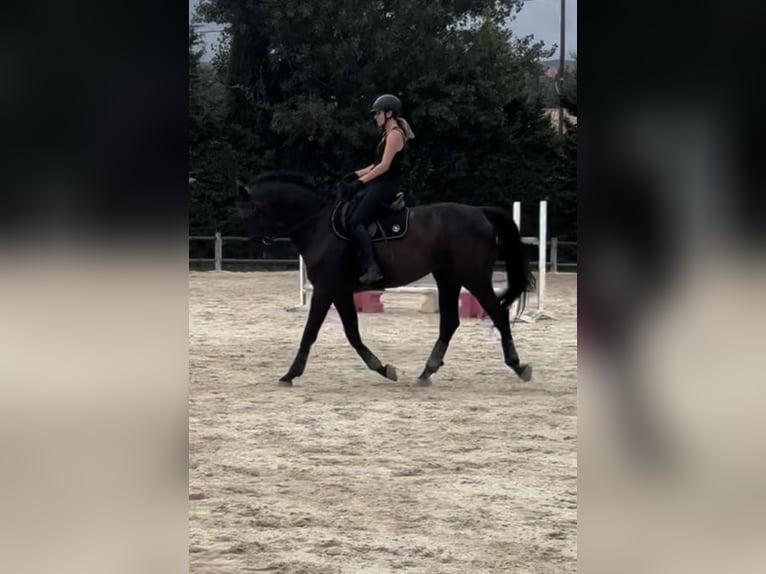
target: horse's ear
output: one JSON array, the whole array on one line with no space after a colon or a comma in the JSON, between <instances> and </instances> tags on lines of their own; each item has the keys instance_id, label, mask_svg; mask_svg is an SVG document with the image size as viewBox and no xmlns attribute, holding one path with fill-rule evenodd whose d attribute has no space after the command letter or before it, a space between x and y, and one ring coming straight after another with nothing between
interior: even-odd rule
<instances>
[{"instance_id":1,"label":"horse's ear","mask_svg":"<svg viewBox=\"0 0 766 574\"><path fill-rule=\"evenodd\" d=\"M238 184L238 196L239 200L244 201L250 200L250 193L247 187L243 186L242 184Z\"/></svg>"}]
</instances>

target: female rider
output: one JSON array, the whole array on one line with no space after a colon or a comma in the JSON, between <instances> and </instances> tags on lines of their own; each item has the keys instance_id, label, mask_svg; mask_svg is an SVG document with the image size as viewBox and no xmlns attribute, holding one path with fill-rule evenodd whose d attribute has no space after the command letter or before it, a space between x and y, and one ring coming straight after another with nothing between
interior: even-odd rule
<instances>
[{"instance_id":1,"label":"female rider","mask_svg":"<svg viewBox=\"0 0 766 574\"><path fill-rule=\"evenodd\" d=\"M345 179L352 179L348 189L349 195L362 191L363 195L350 220L351 233L363 257L364 274L359 278L362 285L369 285L382 279L383 275L375 258L371 239L367 231L367 226L374 220L379 206L393 202L400 189L400 174L402 157L406 143L415 136L407 121L403 118L399 117L402 111L401 101L394 95L386 94L378 97L373 104L372 109L376 123L383 131L383 136L377 147L375 163L347 175Z\"/></svg>"}]
</instances>

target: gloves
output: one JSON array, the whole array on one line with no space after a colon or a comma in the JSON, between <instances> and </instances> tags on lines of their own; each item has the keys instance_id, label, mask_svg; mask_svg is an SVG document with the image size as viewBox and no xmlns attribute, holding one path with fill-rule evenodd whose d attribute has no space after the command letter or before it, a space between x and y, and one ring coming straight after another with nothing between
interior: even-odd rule
<instances>
[{"instance_id":1,"label":"gloves","mask_svg":"<svg viewBox=\"0 0 766 574\"><path fill-rule=\"evenodd\" d=\"M341 182L344 184L350 184L359 179L356 173L357 172L351 172L346 174L342 177Z\"/></svg>"}]
</instances>

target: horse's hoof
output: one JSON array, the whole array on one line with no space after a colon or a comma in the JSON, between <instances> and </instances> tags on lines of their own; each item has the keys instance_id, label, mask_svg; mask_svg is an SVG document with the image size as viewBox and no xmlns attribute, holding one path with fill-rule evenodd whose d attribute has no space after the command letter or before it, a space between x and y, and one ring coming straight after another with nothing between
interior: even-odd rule
<instances>
[{"instance_id":1,"label":"horse's hoof","mask_svg":"<svg viewBox=\"0 0 766 574\"><path fill-rule=\"evenodd\" d=\"M399 380L398 379L397 371L393 365L387 364L385 367L385 371L384 376L390 380L395 381Z\"/></svg>"},{"instance_id":2,"label":"horse's hoof","mask_svg":"<svg viewBox=\"0 0 766 574\"><path fill-rule=\"evenodd\" d=\"M429 378L418 378L416 382L416 386L423 387L431 386L432 384L431 379Z\"/></svg>"},{"instance_id":3,"label":"horse's hoof","mask_svg":"<svg viewBox=\"0 0 766 574\"><path fill-rule=\"evenodd\" d=\"M292 387L293 385L292 380L284 377L280 378L278 382L278 386L288 387Z\"/></svg>"},{"instance_id":4,"label":"horse's hoof","mask_svg":"<svg viewBox=\"0 0 766 574\"><path fill-rule=\"evenodd\" d=\"M531 380L532 376L532 366L528 364L519 367L518 375L523 381L527 382Z\"/></svg>"}]
</instances>

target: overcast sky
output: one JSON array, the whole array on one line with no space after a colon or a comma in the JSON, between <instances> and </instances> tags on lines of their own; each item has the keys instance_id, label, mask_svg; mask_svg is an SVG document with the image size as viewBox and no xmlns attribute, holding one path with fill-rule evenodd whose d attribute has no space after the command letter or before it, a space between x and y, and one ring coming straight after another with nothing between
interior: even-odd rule
<instances>
[{"instance_id":1,"label":"overcast sky","mask_svg":"<svg viewBox=\"0 0 766 574\"><path fill-rule=\"evenodd\" d=\"M536 39L544 41L547 46L560 44L561 0L528 0L514 21L510 23L510 29L518 36L533 35ZM567 58L577 51L577 0L566 0L565 13L565 49ZM558 48L552 58L559 58Z\"/></svg>"},{"instance_id":2,"label":"overcast sky","mask_svg":"<svg viewBox=\"0 0 766 574\"><path fill-rule=\"evenodd\" d=\"M547 46L558 45L560 40L560 30L561 0L527 0L521 11L509 25L514 34L518 36L532 35L538 40L542 40ZM565 47L567 59L572 53L577 51L577 0L566 0L566 12ZM219 34L215 33L203 34L209 46L218 40ZM201 31L218 29L222 26L215 24L211 24L200 28ZM198 0L189 0L190 18ZM209 59L211 54L209 49L202 59ZM558 48L552 58L559 58Z\"/></svg>"}]
</instances>

